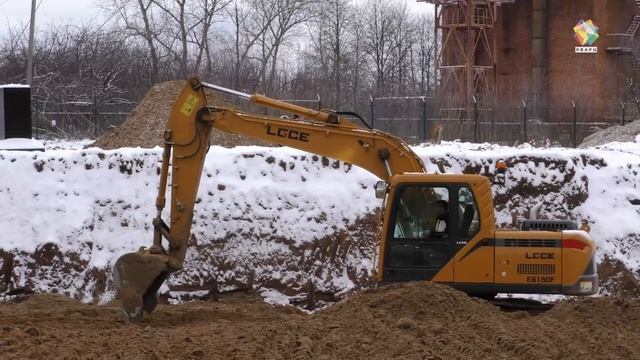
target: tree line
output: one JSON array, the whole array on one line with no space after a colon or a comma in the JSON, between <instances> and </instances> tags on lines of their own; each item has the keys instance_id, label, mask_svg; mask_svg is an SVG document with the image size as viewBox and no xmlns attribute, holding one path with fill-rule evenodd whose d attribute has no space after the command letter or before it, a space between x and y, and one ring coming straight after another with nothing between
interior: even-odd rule
<instances>
[{"instance_id":1,"label":"tree line","mask_svg":"<svg viewBox=\"0 0 640 360\"><path fill-rule=\"evenodd\" d=\"M136 101L156 82L187 77L194 73L211 82L246 92L258 92L281 99L314 99L319 96L324 106L340 110L367 111L369 96L396 96L431 95L436 82L434 22L432 14L417 15L409 10L405 0L367 0L354 2L349 0L106 0L100 4L105 23L59 24L38 28L34 56L34 86L42 103L71 102L100 104ZM0 40L0 83L24 82L27 47L27 37L21 26L10 29Z\"/></svg>"}]
</instances>

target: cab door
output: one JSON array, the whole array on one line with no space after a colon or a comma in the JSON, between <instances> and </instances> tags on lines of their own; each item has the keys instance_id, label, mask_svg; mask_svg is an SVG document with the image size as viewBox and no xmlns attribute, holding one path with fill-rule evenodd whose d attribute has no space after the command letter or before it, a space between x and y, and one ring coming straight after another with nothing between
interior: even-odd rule
<instances>
[{"instance_id":1,"label":"cab door","mask_svg":"<svg viewBox=\"0 0 640 360\"><path fill-rule=\"evenodd\" d=\"M458 211L450 211L452 194L457 194L457 188L449 184L406 184L398 187L391 201L384 251L384 265L382 271L382 282L392 282L422 280L431 280L438 274L438 281L453 281L453 266L443 269L455 254L456 246L456 225L459 221Z\"/></svg>"}]
</instances>

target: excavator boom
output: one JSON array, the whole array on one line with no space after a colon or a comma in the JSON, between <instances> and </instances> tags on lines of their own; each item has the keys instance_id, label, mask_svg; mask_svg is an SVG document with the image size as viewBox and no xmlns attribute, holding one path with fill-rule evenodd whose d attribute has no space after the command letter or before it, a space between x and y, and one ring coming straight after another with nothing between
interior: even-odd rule
<instances>
[{"instance_id":1,"label":"excavator boom","mask_svg":"<svg viewBox=\"0 0 640 360\"><path fill-rule=\"evenodd\" d=\"M296 119L270 117L244 113L226 108L208 107L208 112L214 126L222 131L241 134L268 142L291 147L351 163L367 170L385 181L395 174L414 172L424 173L425 169L421 160L402 139L378 130L361 127L336 113L318 111L276 100L260 95L250 95L203 82L203 86L243 98L257 104L280 110L300 116Z\"/></svg>"},{"instance_id":2,"label":"excavator boom","mask_svg":"<svg viewBox=\"0 0 640 360\"><path fill-rule=\"evenodd\" d=\"M151 313L157 305L157 292L170 273L180 270L183 265L193 217L193 211L212 127L228 132L241 134L272 143L288 146L351 163L367 170L386 181L396 174L425 172L424 164L402 139L380 131L359 126L336 113L328 111L318 111L271 99L262 95L249 95L214 85L200 82L197 78L191 78L173 106L164 135L165 142L156 207L157 213L153 222L154 228L153 245L148 248L143 247L136 252L125 254L116 261L113 271L114 280L126 317L133 321L140 320L145 312ZM208 106L204 88L220 91L246 99L255 103L293 114L300 117L293 119L254 115L227 108ZM167 225L161 217L166 201L165 193L171 164L171 204L170 221ZM166 247L163 243L164 239L169 243Z\"/></svg>"}]
</instances>

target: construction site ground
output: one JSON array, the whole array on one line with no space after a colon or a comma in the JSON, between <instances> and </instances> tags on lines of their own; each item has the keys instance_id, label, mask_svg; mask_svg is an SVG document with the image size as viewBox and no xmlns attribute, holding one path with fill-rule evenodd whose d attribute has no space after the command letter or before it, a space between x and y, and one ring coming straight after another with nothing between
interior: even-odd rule
<instances>
[{"instance_id":1,"label":"construction site ground","mask_svg":"<svg viewBox=\"0 0 640 360\"><path fill-rule=\"evenodd\" d=\"M387 359L633 359L640 355L640 303L637 299L591 298L564 300L542 314L522 311L506 312L481 299L472 298L448 287L427 282L387 286L363 291L325 309L308 314L293 307L271 306L255 296L244 293L223 296L219 301L199 301L176 305L162 305L139 325L125 322L117 302L102 306L83 304L59 295L37 294L0 305L0 358L6 359Z\"/></svg>"},{"instance_id":2,"label":"construction site ground","mask_svg":"<svg viewBox=\"0 0 640 360\"><path fill-rule=\"evenodd\" d=\"M0 299L0 359L497 359L640 359L640 284L632 256L640 240L634 228L612 235L598 208L588 202L590 194L605 205L617 200L609 217L634 219L638 214L623 189L636 189L637 162L614 158L603 151L562 155L515 149L456 150L451 146L435 156L436 148L424 148L424 158L453 172L478 173L484 164L491 164L499 151L521 151L507 160L511 165L509 185L495 195L496 213L510 213L516 224L517 216L529 218L535 204L544 203L543 218L589 218L603 255L598 265L601 293L606 296L562 300L547 311L505 311L488 302L431 282L400 284L359 291L328 307L309 314L293 306L274 306L266 303L261 295L239 291L220 295L219 301L191 301L176 305L162 304L139 325L125 322L118 301L103 305L84 304L67 296L42 293ZM305 293L305 284L280 279L298 279L284 274L312 274L325 286L316 293L320 305L343 298L345 288L330 286L345 270L355 290L371 285L370 273L358 268L375 246L373 232L377 218L362 197L355 201L372 212L336 233L320 229L316 240L297 243L289 238L260 238L289 246L284 254L264 252L263 257L241 256L259 244L243 234L234 239L237 229L260 234L219 203L234 205L249 214L263 206L282 218L298 219L298 215L323 202L313 197L297 202L300 211L282 216L288 206L272 207L259 201L245 202L245 194L254 199L259 192L244 183L247 169L255 169L289 180L286 190L306 194L305 189L292 186L299 178L305 184L312 175L344 189L349 184L330 181L343 181L345 171L338 162L295 154L273 153L264 149L238 155L219 151L215 161L245 169L236 174L211 165L209 169L225 181L207 174L200 209L217 209L214 217L196 219L197 241L193 243L200 257L191 258L185 272L173 274L173 291L205 291L221 269L230 274L222 288L267 288L296 299ZM16 238L16 244L34 243L33 250L0 249L0 294L7 290L57 291L69 296L97 302L109 289L106 264L93 268L86 260L87 254L103 256L105 264L119 251L99 253L110 242L98 240L101 234L133 231L144 210L153 206L144 196L119 198L116 193L97 196L94 188L87 189L84 184L101 184L103 178L110 179L109 189L117 188L117 179L127 174L138 182L127 182L127 190L145 194L156 180L155 155L125 150L120 153L91 152L61 153L51 158L6 157L5 168L19 169L21 174L48 174L39 185L46 189L65 187L50 194L49 203L72 205L74 197L91 200L83 207L39 209L39 220L48 216L56 222L90 213L75 233L60 232L59 239L73 239L71 247L44 241L45 237ZM158 83L125 122L91 145L106 149L162 146L164 126L172 103L185 81ZM13 201L13 207L31 215L31 209L22 205L46 199L48 192L25 190L15 183L13 192L4 189L3 201ZM264 144L248 138L214 131L211 143L227 147ZM6 232L21 225L24 215L3 223ZM326 212L315 218L307 217L307 228L326 221ZM244 275L245 269L264 269L252 282ZM209 93L210 106L233 106ZM284 202L288 196L273 185L269 191ZM225 225L226 231L217 236L208 224ZM619 140L620 136L604 134L596 140ZM255 222L273 228L270 216ZM73 169L81 171L83 182L75 181ZM608 190L607 194L587 191L597 187ZM51 223L31 228L51 228L58 224ZM220 211L232 220L219 221ZM343 207L340 214L349 214L349 208ZM631 153L615 152L617 158ZM294 229L295 223L282 223Z\"/></svg>"}]
</instances>

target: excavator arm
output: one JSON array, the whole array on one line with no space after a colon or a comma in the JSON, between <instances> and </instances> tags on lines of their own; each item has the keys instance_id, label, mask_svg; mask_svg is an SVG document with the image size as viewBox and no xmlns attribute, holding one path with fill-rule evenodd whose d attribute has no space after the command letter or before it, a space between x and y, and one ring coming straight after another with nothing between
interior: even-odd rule
<instances>
[{"instance_id":1,"label":"excavator arm","mask_svg":"<svg viewBox=\"0 0 640 360\"><path fill-rule=\"evenodd\" d=\"M405 173L425 173L422 162L403 140L381 131L360 127L353 122L333 112L314 110L268 98L262 95L250 95L202 82L195 78L191 78L173 106L164 135L165 144L163 152L159 191L156 201L156 216L153 221L154 229L153 245L122 256L114 263L113 278L126 316L133 321L141 320L144 312L151 313L157 305L157 292L170 273L180 270L183 265L189 239L194 207L205 158L209 145L210 132L213 127L227 132L239 134L277 144L288 146L353 164L367 170L386 181L393 175ZM245 113L226 107L211 106L206 102L205 87L240 97L255 103L293 114L299 118L293 119L263 116ZM167 186L171 162L171 194L170 223L166 224L161 217L166 201L165 193ZM162 245L165 238L169 246Z\"/></svg>"}]
</instances>

